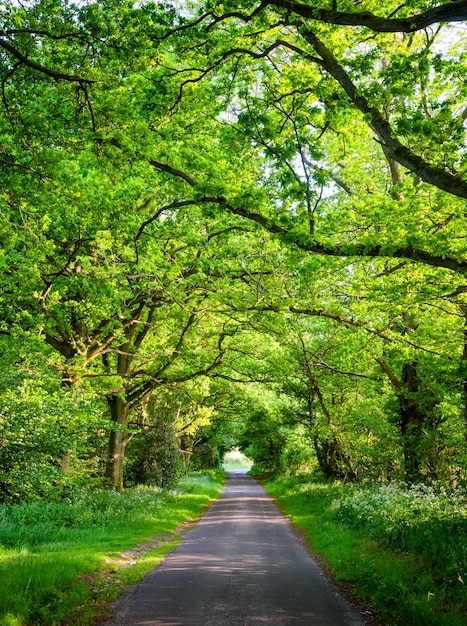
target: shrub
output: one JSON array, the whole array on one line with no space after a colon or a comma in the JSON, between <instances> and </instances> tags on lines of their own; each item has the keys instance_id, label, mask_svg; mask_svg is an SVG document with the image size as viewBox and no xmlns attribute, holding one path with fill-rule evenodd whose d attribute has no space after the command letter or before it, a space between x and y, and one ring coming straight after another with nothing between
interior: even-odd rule
<instances>
[{"instance_id":1,"label":"shrub","mask_svg":"<svg viewBox=\"0 0 467 626\"><path fill-rule=\"evenodd\" d=\"M467 499L465 493L449 493L444 487L419 484L409 485L399 482L371 488L357 487L349 489L346 494L334 501L334 507L339 519L354 527L363 527L377 539L393 549L406 552L416 552L431 566L437 569L446 584L463 584L467 579Z\"/></svg>"}]
</instances>

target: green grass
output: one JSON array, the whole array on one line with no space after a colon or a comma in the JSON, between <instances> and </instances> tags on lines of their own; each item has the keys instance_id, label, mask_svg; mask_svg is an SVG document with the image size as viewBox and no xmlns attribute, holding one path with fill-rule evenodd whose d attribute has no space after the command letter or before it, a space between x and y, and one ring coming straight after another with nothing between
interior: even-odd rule
<instances>
[{"instance_id":1,"label":"green grass","mask_svg":"<svg viewBox=\"0 0 467 626\"><path fill-rule=\"evenodd\" d=\"M177 489L169 492L154 488L134 488L120 494L113 492L99 492L81 495L58 504L44 502L0 507L0 626L56 626L63 622L70 626L90 625L97 619L108 617L107 605L129 585L139 580L162 560L167 553L177 545L182 525L199 517L223 487L224 474L206 474L183 479Z\"/></svg>"},{"instance_id":2,"label":"green grass","mask_svg":"<svg viewBox=\"0 0 467 626\"><path fill-rule=\"evenodd\" d=\"M336 579L352 589L355 598L367 603L388 626L465 626L467 611L466 575L467 565L467 508L464 498L426 492L422 497L414 491L401 486L394 486L390 497L384 487L358 487L326 484L294 479L270 479L265 485L290 520L302 530L313 551L323 559Z\"/></svg>"}]
</instances>

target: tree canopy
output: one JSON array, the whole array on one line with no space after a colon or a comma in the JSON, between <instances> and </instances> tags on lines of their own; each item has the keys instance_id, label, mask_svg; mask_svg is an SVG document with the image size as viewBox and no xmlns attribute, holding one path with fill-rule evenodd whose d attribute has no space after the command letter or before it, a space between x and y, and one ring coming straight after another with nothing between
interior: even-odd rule
<instances>
[{"instance_id":1,"label":"tree canopy","mask_svg":"<svg viewBox=\"0 0 467 626\"><path fill-rule=\"evenodd\" d=\"M465 2L330 2L173 2L71 2L64 0L30 0L0 4L0 261L1 265L0 340L3 369L8 369L0 411L0 453L5 499L61 492L88 466L96 479L104 474L112 487L123 489L125 450L171 436L187 460L200 445L224 446L242 441L246 449L258 451L257 466L294 470L314 461L326 476L353 480L402 476L411 481L464 477L467 409L466 159ZM20 489L22 467L31 469L39 458L44 481ZM25 454L20 464L11 461L14 449Z\"/></svg>"}]
</instances>

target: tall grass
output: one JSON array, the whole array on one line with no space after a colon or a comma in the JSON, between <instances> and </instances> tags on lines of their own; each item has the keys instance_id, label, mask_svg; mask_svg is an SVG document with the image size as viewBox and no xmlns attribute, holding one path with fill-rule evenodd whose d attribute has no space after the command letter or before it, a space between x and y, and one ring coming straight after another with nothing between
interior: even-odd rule
<instances>
[{"instance_id":1,"label":"tall grass","mask_svg":"<svg viewBox=\"0 0 467 626\"><path fill-rule=\"evenodd\" d=\"M185 478L175 491L166 491L156 488L134 488L123 493L107 492L81 493L61 503L34 502L34 503L0 507L0 626L7 626L55 626L65 621L69 624L87 624L96 616L105 616L105 603L116 596L124 585L142 576L162 559L163 555L177 544L177 528L184 522L198 517L223 486L223 474Z\"/></svg>"},{"instance_id":2,"label":"tall grass","mask_svg":"<svg viewBox=\"0 0 467 626\"><path fill-rule=\"evenodd\" d=\"M449 493L441 488L397 484L374 486L332 485L303 480L276 479L267 483L268 490L277 498L285 513L303 530L313 549L324 558L337 578L351 584L357 597L364 600L391 626L460 626L466 624L467 606L467 502L464 493Z\"/></svg>"}]
</instances>

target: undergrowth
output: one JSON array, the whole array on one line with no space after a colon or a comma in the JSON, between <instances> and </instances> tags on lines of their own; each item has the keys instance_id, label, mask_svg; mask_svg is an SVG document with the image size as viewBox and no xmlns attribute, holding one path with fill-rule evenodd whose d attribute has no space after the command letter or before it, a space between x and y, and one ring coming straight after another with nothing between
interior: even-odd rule
<instances>
[{"instance_id":1,"label":"undergrowth","mask_svg":"<svg viewBox=\"0 0 467 626\"><path fill-rule=\"evenodd\" d=\"M394 483L374 488L355 489L334 502L334 506L339 519L351 526L364 528L376 539L396 551L421 555L424 563L437 572L440 582L451 587L459 587L459 591L464 591L464 580L467 584L467 502L465 494L449 493L445 488L422 485L408 486L402 483Z\"/></svg>"}]
</instances>

